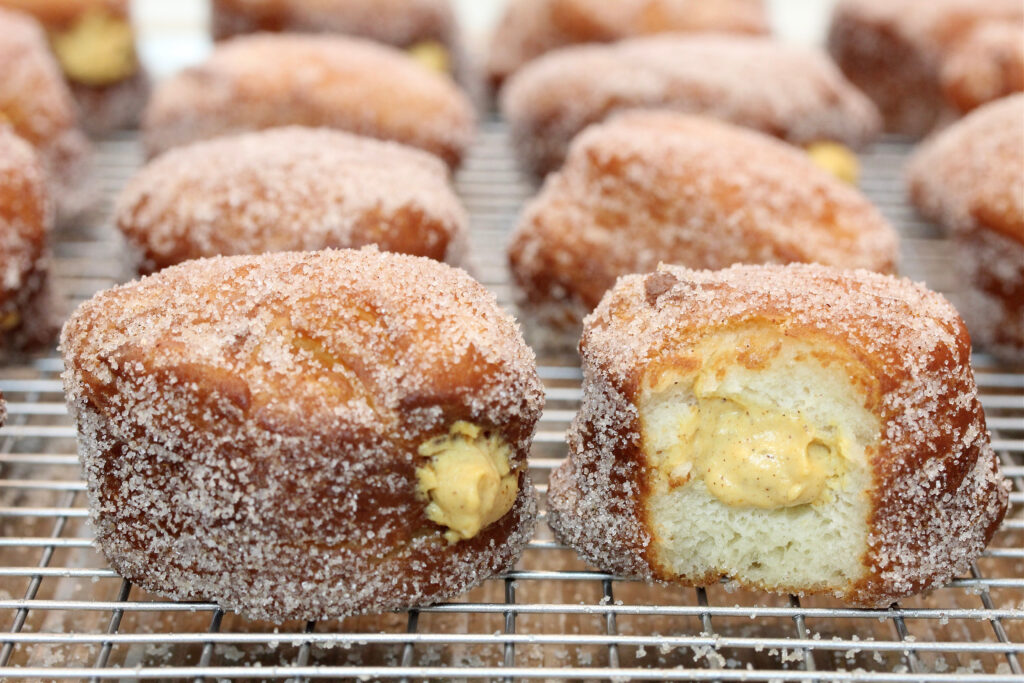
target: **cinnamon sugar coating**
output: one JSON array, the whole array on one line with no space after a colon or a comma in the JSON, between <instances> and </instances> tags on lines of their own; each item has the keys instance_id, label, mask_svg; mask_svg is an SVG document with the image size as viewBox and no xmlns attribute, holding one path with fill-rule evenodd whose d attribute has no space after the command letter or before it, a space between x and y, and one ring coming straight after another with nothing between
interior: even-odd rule
<instances>
[{"instance_id":1,"label":"cinnamon sugar coating","mask_svg":"<svg viewBox=\"0 0 1024 683\"><path fill-rule=\"evenodd\" d=\"M560 165L571 139L588 125L604 120L612 113L632 108L659 108L712 116L767 133L799 145L831 140L853 148L862 147L877 136L881 123L875 107L844 78L822 51L789 45L761 37L711 35L707 36L661 36L633 39L610 45L592 45L564 49L537 60L517 73L502 92L501 107L511 126L516 152L523 166L540 176Z\"/></svg>"},{"instance_id":2,"label":"cinnamon sugar coating","mask_svg":"<svg viewBox=\"0 0 1024 683\"><path fill-rule=\"evenodd\" d=\"M91 169L89 143L77 126L77 117L73 100L56 62L49 50L43 30L33 18L23 13L0 9L0 62L4 72L0 80L0 123L13 127L15 133L35 148L46 170L61 221L73 218L92 204L88 175Z\"/></svg>"},{"instance_id":3,"label":"cinnamon sugar coating","mask_svg":"<svg viewBox=\"0 0 1024 683\"><path fill-rule=\"evenodd\" d=\"M651 560L652 531L649 527L637 405L641 376L655 364L669 365L701 339L720 331L767 325L791 338L813 343L825 354L838 353L859 365L865 379L865 408L880 419L879 447L868 455L871 478L866 545L850 549L866 568L863 577L849 585L832 587L836 596L850 605L882 607L899 598L939 586L969 569L999 525L1006 511L1009 485L1001 476L989 439L971 368L969 338L957 313L943 297L909 281L864 271L839 271L818 265L795 264L787 266L736 266L720 271L697 271L662 265L656 274L623 276L587 321L581 348L584 372L583 404L569 432L570 458L553 473L548 494L551 524L559 537L595 567L653 580L681 580L660 574ZM794 585L775 588L794 593L807 592L807 586ZM707 576L697 584L717 581L719 576Z\"/></svg>"},{"instance_id":4,"label":"cinnamon sugar coating","mask_svg":"<svg viewBox=\"0 0 1024 683\"><path fill-rule=\"evenodd\" d=\"M603 124L592 127L575 139L563 169L549 176L539 194L527 204L509 245L509 259L522 310L535 312L545 325L572 331L622 274L651 271L662 261L698 268L722 268L737 262L756 263L819 262L839 267L894 271L898 250L896 233L878 211L855 189L816 166L804 153L764 135L707 118L668 112L627 112Z\"/></svg>"},{"instance_id":5,"label":"cinnamon sugar coating","mask_svg":"<svg viewBox=\"0 0 1024 683\"><path fill-rule=\"evenodd\" d=\"M968 112L986 103L1015 93L1024 92L1024 20L1019 25L1009 22L995 22L982 25L962 41L957 50L944 61L940 76L944 94L953 107L961 112Z\"/></svg>"},{"instance_id":6,"label":"cinnamon sugar coating","mask_svg":"<svg viewBox=\"0 0 1024 683\"><path fill-rule=\"evenodd\" d=\"M331 35L260 34L235 38L217 45L207 62L186 70L157 86L143 117L143 140L150 157L174 146L231 133L288 125L336 128L363 135L400 142L432 152L453 167L458 166L474 134L474 115L471 103L449 78L428 69L397 49L365 40Z\"/></svg>"},{"instance_id":7,"label":"cinnamon sugar coating","mask_svg":"<svg viewBox=\"0 0 1024 683\"><path fill-rule=\"evenodd\" d=\"M29 144L13 133L10 128L0 125L0 351L19 351L32 350L53 342L58 328L53 313L48 278L50 263L48 247L49 234L53 225L53 208L45 172L38 156Z\"/></svg>"},{"instance_id":8,"label":"cinnamon sugar coating","mask_svg":"<svg viewBox=\"0 0 1024 683\"><path fill-rule=\"evenodd\" d=\"M584 0L511 0L492 37L487 64L488 79L492 88L498 89L506 79L525 64L549 51L575 44L597 42L611 42L637 36L664 33L721 32L756 34L769 33L763 0L718 0L711 2L696 0L621 0L595 3Z\"/></svg>"},{"instance_id":9,"label":"cinnamon sugar coating","mask_svg":"<svg viewBox=\"0 0 1024 683\"><path fill-rule=\"evenodd\" d=\"M828 37L829 50L846 76L870 97L883 113L886 130L920 137L938 125L980 104L1024 87L1020 74L1024 66L1020 49L1021 36L1024 31L1024 5L1015 0L841 0L835 9Z\"/></svg>"},{"instance_id":10,"label":"cinnamon sugar coating","mask_svg":"<svg viewBox=\"0 0 1024 683\"><path fill-rule=\"evenodd\" d=\"M536 498L524 465L544 399L532 352L524 345L514 322L485 289L462 272L432 260L364 249L226 257L192 261L102 293L81 305L63 329L64 380L69 405L78 422L80 455L88 485L91 519L98 545L118 572L151 591L177 599L204 599L251 617L274 620L315 619L406 608L447 599L512 565L532 534ZM470 539L449 544L442 527L429 521L416 488L417 447L463 419L501 437L509 446L509 463L520 475L518 496L511 511Z\"/></svg>"},{"instance_id":11,"label":"cinnamon sugar coating","mask_svg":"<svg viewBox=\"0 0 1024 683\"><path fill-rule=\"evenodd\" d=\"M956 244L956 265L965 296L961 307L973 339L980 345L1010 360L1024 362L1024 94L1018 94L985 105L938 134L916 151L906 171L911 201L923 215L949 229Z\"/></svg>"},{"instance_id":12,"label":"cinnamon sugar coating","mask_svg":"<svg viewBox=\"0 0 1024 683\"><path fill-rule=\"evenodd\" d=\"M323 32L340 33L363 37L400 48L406 48L423 41L437 41L451 50L456 47L457 31L456 21L450 0L332 0L313 2L306 0L215 0L212 4L212 18L214 38L219 40L242 34L264 31L307 32Z\"/></svg>"},{"instance_id":13,"label":"cinnamon sugar coating","mask_svg":"<svg viewBox=\"0 0 1024 683\"><path fill-rule=\"evenodd\" d=\"M121 192L115 211L117 224L139 255L139 272L147 273L189 259L209 256L376 245L385 250L460 263L466 249L468 218L449 181L448 170L438 158L417 149L328 129L289 127L219 138L172 149L146 165Z\"/></svg>"}]
</instances>

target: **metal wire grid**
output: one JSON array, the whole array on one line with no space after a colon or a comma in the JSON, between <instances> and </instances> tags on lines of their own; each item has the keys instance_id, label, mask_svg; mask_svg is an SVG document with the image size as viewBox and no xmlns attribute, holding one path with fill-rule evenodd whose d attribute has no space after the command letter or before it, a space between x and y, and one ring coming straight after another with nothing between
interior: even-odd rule
<instances>
[{"instance_id":1,"label":"metal wire grid","mask_svg":"<svg viewBox=\"0 0 1024 683\"><path fill-rule=\"evenodd\" d=\"M1024 374L996 367L988 357L977 356L977 374L996 447L1015 488L1010 497L1016 508L970 573L928 596L912 598L887 610L844 609L825 599L732 592L727 585L693 589L642 585L589 569L553 540L543 521L518 568L473 590L457 602L395 614L316 623L264 624L225 614L211 604L175 603L147 594L116 575L92 549L72 427L62 401L59 358L49 357L0 371L0 387L9 399L10 420L0 436L0 677L80 679L330 679L767 680L1021 680L1024 657L1024 449ZM473 218L476 275L506 302L510 300L501 245L530 187L517 174L501 123L488 123L457 183ZM898 173L908 145L887 140L865 159L864 188L904 233L904 271L942 291L956 290L949 274L947 244L905 205ZM55 271L71 305L125 276L121 246L100 209L87 230L57 237ZM565 454L564 431L580 399L580 372L569 359L542 359L540 371L547 386L548 402L530 464L543 492L549 472ZM136 141L128 137L103 143L99 156L101 190L108 200L139 162Z\"/></svg>"}]
</instances>

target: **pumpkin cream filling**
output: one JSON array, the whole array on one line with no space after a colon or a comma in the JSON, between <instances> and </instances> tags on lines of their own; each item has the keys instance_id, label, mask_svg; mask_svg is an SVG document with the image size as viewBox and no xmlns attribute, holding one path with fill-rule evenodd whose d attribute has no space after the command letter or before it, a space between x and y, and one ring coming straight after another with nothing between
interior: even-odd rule
<instances>
[{"instance_id":1,"label":"pumpkin cream filling","mask_svg":"<svg viewBox=\"0 0 1024 683\"><path fill-rule=\"evenodd\" d=\"M407 54L422 65L438 73L450 75L452 68L449 52L445 46L438 41L428 40L415 43L406 49Z\"/></svg>"},{"instance_id":2,"label":"pumpkin cream filling","mask_svg":"<svg viewBox=\"0 0 1024 683\"><path fill-rule=\"evenodd\" d=\"M99 8L93 8L86 12L68 29L50 32L51 46L67 78L86 85L101 86L124 80L134 75L138 67L133 32L130 23Z\"/></svg>"},{"instance_id":3,"label":"pumpkin cream filling","mask_svg":"<svg viewBox=\"0 0 1024 683\"><path fill-rule=\"evenodd\" d=\"M709 492L725 505L775 509L824 501L844 470L844 440L833 434L820 434L805 421L796 416L782 414L730 398L708 396L699 399L692 409L684 412L678 428L678 441L656 452L661 458L658 469L667 477L669 488L683 486L694 478L702 479Z\"/></svg>"},{"instance_id":4,"label":"pumpkin cream filling","mask_svg":"<svg viewBox=\"0 0 1024 683\"><path fill-rule=\"evenodd\" d=\"M860 172L860 165L856 154L847 147L839 143L823 141L810 144L805 149L812 162L841 180L852 185L858 185Z\"/></svg>"},{"instance_id":5,"label":"pumpkin cream filling","mask_svg":"<svg viewBox=\"0 0 1024 683\"><path fill-rule=\"evenodd\" d=\"M500 519L512 508L518 493L518 473L511 470L509 462L511 448L498 435L489 435L480 427L466 421L457 421L451 427L448 434L430 439L418 448L418 455L429 460L416 470L418 493L429 501L426 507L426 516L432 521L449 529L443 535L450 544L476 536L481 530Z\"/></svg>"}]
</instances>

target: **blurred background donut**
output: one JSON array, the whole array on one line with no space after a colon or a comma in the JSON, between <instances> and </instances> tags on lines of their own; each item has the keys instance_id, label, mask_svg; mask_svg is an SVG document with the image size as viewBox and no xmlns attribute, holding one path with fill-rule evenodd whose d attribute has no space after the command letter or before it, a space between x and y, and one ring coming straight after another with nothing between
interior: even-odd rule
<instances>
[{"instance_id":1,"label":"blurred background donut","mask_svg":"<svg viewBox=\"0 0 1024 683\"><path fill-rule=\"evenodd\" d=\"M285 125L324 126L411 145L436 154L453 168L458 166L474 134L474 107L449 77L427 68L398 49L362 39L322 34L259 34L239 37L218 44L206 62L180 72L157 86L143 117L143 139L150 157L173 146L231 133Z\"/></svg>"}]
</instances>

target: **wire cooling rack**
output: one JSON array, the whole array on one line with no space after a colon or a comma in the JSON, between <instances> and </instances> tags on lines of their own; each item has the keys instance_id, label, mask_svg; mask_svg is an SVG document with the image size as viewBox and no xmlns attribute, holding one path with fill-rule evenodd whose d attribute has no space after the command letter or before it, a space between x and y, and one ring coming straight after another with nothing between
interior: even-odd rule
<instances>
[{"instance_id":1,"label":"wire cooling rack","mask_svg":"<svg viewBox=\"0 0 1024 683\"><path fill-rule=\"evenodd\" d=\"M401 613L305 623L267 624L223 613L213 604L167 602L119 578L92 548L72 426L64 408L57 357L50 356L0 370L0 387L9 399L10 420L0 433L0 677L49 679L274 680L570 679L595 680L1021 680L1024 655L1024 373L998 367L986 356L976 356L977 377L996 448L1015 487L1010 499L1016 506L972 571L943 588L884 610L845 609L829 600L733 591L725 584L702 589L650 586L591 570L553 540L544 521L516 570L485 583L454 602ZM502 245L531 186L516 173L502 123L487 123L457 183L473 219L476 275L507 304L509 295ZM889 139L866 156L863 187L904 234L904 272L955 295L947 243L904 204L899 171L909 146ZM70 305L127 276L122 248L102 206L81 230L56 236L54 271ZM564 433L580 399L580 370L570 359L542 358L540 371L547 387L547 402L530 465L543 492L551 469L565 456ZM106 203L140 162L137 141L129 137L104 142L99 148L99 176Z\"/></svg>"}]
</instances>

